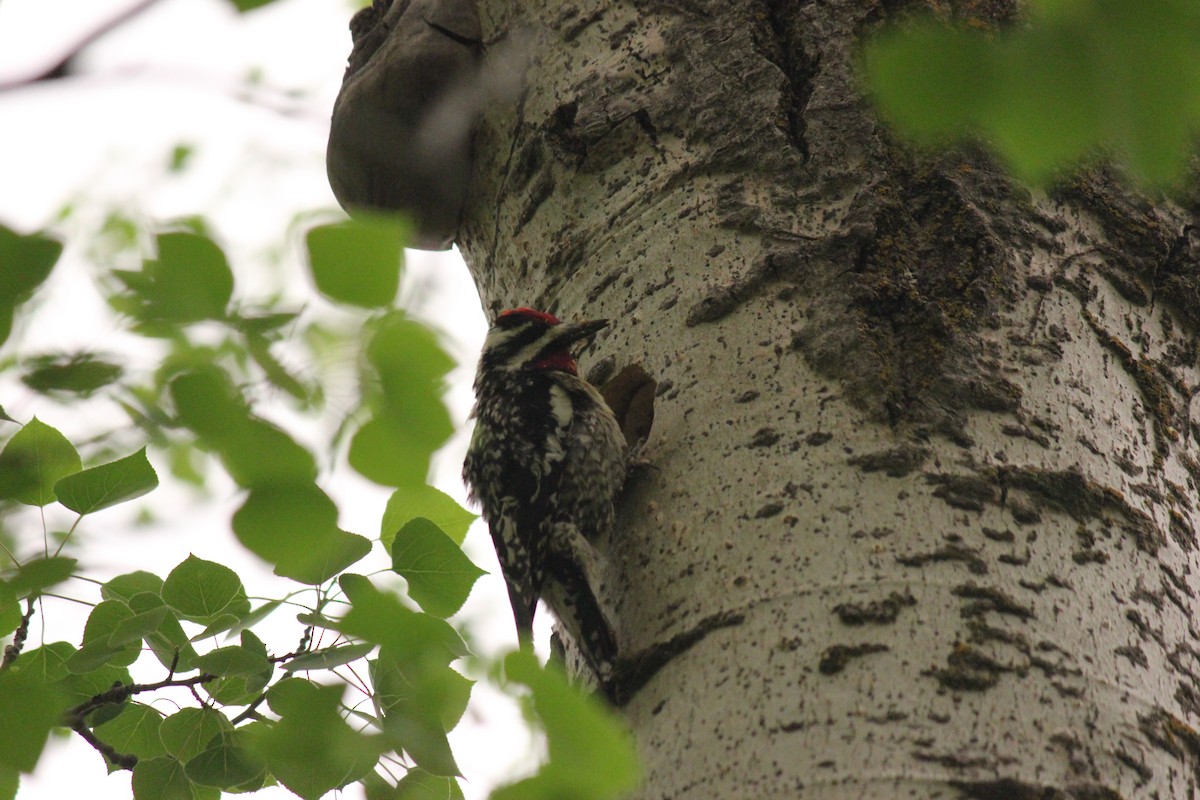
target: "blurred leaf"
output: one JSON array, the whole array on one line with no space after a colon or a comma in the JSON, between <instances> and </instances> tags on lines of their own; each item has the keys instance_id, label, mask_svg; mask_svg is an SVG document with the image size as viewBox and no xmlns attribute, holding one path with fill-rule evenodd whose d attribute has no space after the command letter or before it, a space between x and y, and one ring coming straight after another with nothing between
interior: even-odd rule
<instances>
[{"instance_id":1,"label":"blurred leaf","mask_svg":"<svg viewBox=\"0 0 1200 800\"><path fill-rule=\"evenodd\" d=\"M452 498L434 487L423 484L398 487L389 498L381 523L381 540L389 553L397 531L414 518L423 517L431 521L458 545L463 543L469 526L478 517L462 507Z\"/></svg>"},{"instance_id":2,"label":"blurred leaf","mask_svg":"<svg viewBox=\"0 0 1200 800\"><path fill-rule=\"evenodd\" d=\"M43 234L22 235L0 224L0 344L4 343L10 335L15 307L25 301L33 291L46 280L61 254L63 247L62 243L56 239Z\"/></svg>"},{"instance_id":3,"label":"blurred leaf","mask_svg":"<svg viewBox=\"0 0 1200 800\"><path fill-rule=\"evenodd\" d=\"M128 292L121 304L121 309L146 322L192 323L207 319L222 319L232 295L234 279L223 251L211 238L194 232L170 232L157 235L157 258L145 261L142 272L114 271L114 275L124 284Z\"/></svg>"},{"instance_id":4,"label":"blurred leaf","mask_svg":"<svg viewBox=\"0 0 1200 800\"><path fill-rule=\"evenodd\" d=\"M20 773L17 769L4 765L0 765L0 800L15 800L16 794L18 790L20 781Z\"/></svg>"},{"instance_id":5,"label":"blurred leaf","mask_svg":"<svg viewBox=\"0 0 1200 800\"><path fill-rule=\"evenodd\" d=\"M1103 153L1114 155L1140 180L1156 185L1177 181L1183 174L1200 125L1200 7L1193 3L1168 1L1129 3L1112 0L1082 0L1071 3L1036 3L1031 21L989 39L978 33L950 30L930 20L884 34L866 50L866 68L882 111L903 131L924 142L976 132L994 144L1019 177L1037 183L1047 183L1085 159Z\"/></svg>"},{"instance_id":6,"label":"blurred leaf","mask_svg":"<svg viewBox=\"0 0 1200 800\"><path fill-rule=\"evenodd\" d=\"M308 402L315 396L316 392L312 387L307 386L292 374L275 356L270 350L269 344L262 336L251 335L246 338L247 351L263 371L270 383L300 401Z\"/></svg>"},{"instance_id":7,"label":"blurred leaf","mask_svg":"<svg viewBox=\"0 0 1200 800\"><path fill-rule=\"evenodd\" d=\"M342 645L301 654L284 665L285 670L290 673L302 671L308 671L330 669L361 659L375 649L375 645L370 643Z\"/></svg>"},{"instance_id":8,"label":"blurred leaf","mask_svg":"<svg viewBox=\"0 0 1200 800\"><path fill-rule=\"evenodd\" d=\"M477 579L487 573L471 562L462 549L433 523L421 516L406 523L396 536L392 548L392 569L407 580L409 594L425 611L440 617L449 617L461 608Z\"/></svg>"},{"instance_id":9,"label":"blurred leaf","mask_svg":"<svg viewBox=\"0 0 1200 800\"><path fill-rule=\"evenodd\" d=\"M451 669L432 660L415 658L409 653L400 656L394 651L384 647L379 658L371 663L371 680L375 691L373 698L384 725L384 730L394 749L406 752L417 765L435 775L453 777L461 774L449 744L447 733L457 720L455 716L464 689L469 696L470 682Z\"/></svg>"},{"instance_id":10,"label":"blurred leaf","mask_svg":"<svg viewBox=\"0 0 1200 800\"><path fill-rule=\"evenodd\" d=\"M8 582L0 581L0 636L6 636L14 631L20 624L22 613L17 595L13 588Z\"/></svg>"},{"instance_id":11,"label":"blurred leaf","mask_svg":"<svg viewBox=\"0 0 1200 800\"><path fill-rule=\"evenodd\" d=\"M391 648L397 652L434 659L443 665L454 659L468 654L468 649L454 628L443 620L405 607L395 595L379 591L364 576L343 573L338 583L352 604L351 608L343 618L334 622L334 628L348 635Z\"/></svg>"},{"instance_id":12,"label":"blurred leaf","mask_svg":"<svg viewBox=\"0 0 1200 800\"><path fill-rule=\"evenodd\" d=\"M445 375L455 364L441 347L432 331L397 311L379 319L367 350L367 359L378 385L375 398L368 398L375 415L356 432L351 442L349 462L356 471L375 482L390 486L424 485L431 456L453 432L453 425L441 399Z\"/></svg>"},{"instance_id":13,"label":"blurred leaf","mask_svg":"<svg viewBox=\"0 0 1200 800\"><path fill-rule=\"evenodd\" d=\"M505 674L509 680L529 687L532 693L533 707L545 730L549 760L535 777L495 792L491 797L498 799L573 797L579 800L611 800L636 787L640 771L632 737L613 712L602 705L600 701L571 685L564 674L556 666L541 667L531 652L519 651L508 655L504 661Z\"/></svg>"},{"instance_id":14,"label":"blurred leaf","mask_svg":"<svg viewBox=\"0 0 1200 800\"><path fill-rule=\"evenodd\" d=\"M187 778L183 764L169 755L146 759L139 759L132 772L132 789L134 800L195 800L191 781Z\"/></svg>"},{"instance_id":15,"label":"blurred leaf","mask_svg":"<svg viewBox=\"0 0 1200 800\"><path fill-rule=\"evenodd\" d=\"M141 496L153 490L158 484L158 477L146 457L146 447L135 453L119 460L81 471L62 479L55 484L54 489L60 503L81 514L89 514Z\"/></svg>"},{"instance_id":16,"label":"blurred leaf","mask_svg":"<svg viewBox=\"0 0 1200 800\"><path fill-rule=\"evenodd\" d=\"M867 51L867 70L878 101L886 117L920 141L932 141L967 132L980 116L979 104L993 88L992 66L988 61L991 44L981 33L946 29L930 24L905 28L892 28L879 37Z\"/></svg>"},{"instance_id":17,"label":"blurred leaf","mask_svg":"<svg viewBox=\"0 0 1200 800\"><path fill-rule=\"evenodd\" d=\"M191 707L182 709L163 720L160 730L160 737L167 753L185 762L202 752L217 735L232 733L233 727L226 716L210 708L199 708Z\"/></svg>"},{"instance_id":18,"label":"blurred leaf","mask_svg":"<svg viewBox=\"0 0 1200 800\"><path fill-rule=\"evenodd\" d=\"M191 160L195 152L195 148L189 144L181 143L174 146L169 159L167 168L170 173L178 173L183 171Z\"/></svg>"},{"instance_id":19,"label":"blurred leaf","mask_svg":"<svg viewBox=\"0 0 1200 800\"><path fill-rule=\"evenodd\" d=\"M11 499L27 505L44 506L56 500L53 488L57 481L82 469L82 463L73 445L58 431L35 417L11 438L0 455L0 499Z\"/></svg>"},{"instance_id":20,"label":"blurred leaf","mask_svg":"<svg viewBox=\"0 0 1200 800\"><path fill-rule=\"evenodd\" d=\"M24 360L23 368L27 371L20 378L30 388L43 394L64 393L86 397L119 379L123 372L121 367L92 353L78 353L70 355L43 355Z\"/></svg>"},{"instance_id":21,"label":"blurred leaf","mask_svg":"<svg viewBox=\"0 0 1200 800\"><path fill-rule=\"evenodd\" d=\"M222 371L214 368L184 374L174 379L169 386L180 421L218 452L230 475L240 485L249 488L271 484L312 481L316 475L316 464L311 454L282 430L270 423L251 415L243 399Z\"/></svg>"},{"instance_id":22,"label":"blurred leaf","mask_svg":"<svg viewBox=\"0 0 1200 800\"><path fill-rule=\"evenodd\" d=\"M233 517L233 529L239 540L254 553L275 566L275 573L305 583L319 583L337 574L366 555L370 549L370 542L362 537L341 531L337 526L337 508L324 492L313 483L269 485L253 489Z\"/></svg>"},{"instance_id":23,"label":"blurred leaf","mask_svg":"<svg viewBox=\"0 0 1200 800\"><path fill-rule=\"evenodd\" d=\"M2 406L0 406L0 420L10 422L16 423L17 421L5 412Z\"/></svg>"},{"instance_id":24,"label":"blurred leaf","mask_svg":"<svg viewBox=\"0 0 1200 800\"><path fill-rule=\"evenodd\" d=\"M186 619L207 623L223 613L237 615L249 611L249 605L241 580L234 571L225 566L189 555L187 559L174 568L168 576L163 587L162 596L164 601Z\"/></svg>"},{"instance_id":25,"label":"blurred leaf","mask_svg":"<svg viewBox=\"0 0 1200 800\"><path fill-rule=\"evenodd\" d=\"M164 754L165 750L159 735L163 715L152 707L136 702L127 702L121 714L114 719L96 727L94 732L98 738L114 747L118 753L135 755L139 758L153 758ZM114 769L110 764L110 773Z\"/></svg>"},{"instance_id":26,"label":"blurred leaf","mask_svg":"<svg viewBox=\"0 0 1200 800\"><path fill-rule=\"evenodd\" d=\"M27 596L40 594L43 590L69 579L75 572L78 563L76 559L65 557L47 557L29 561L21 565L16 575L10 580L9 584L19 597L23 598ZM0 606L0 616L4 609Z\"/></svg>"},{"instance_id":27,"label":"blurred leaf","mask_svg":"<svg viewBox=\"0 0 1200 800\"><path fill-rule=\"evenodd\" d=\"M411 768L396 786L373 791L371 787L367 788L367 800L463 800L462 791L457 780L450 777L436 776L419 768Z\"/></svg>"},{"instance_id":28,"label":"blurred leaf","mask_svg":"<svg viewBox=\"0 0 1200 800\"><path fill-rule=\"evenodd\" d=\"M9 670L0 673L0 709L4 709L4 724L0 724L0 766L27 773L32 772L37 763L52 728L61 724L61 716L68 703L59 691L42 681L33 670Z\"/></svg>"},{"instance_id":29,"label":"blurred leaf","mask_svg":"<svg viewBox=\"0 0 1200 800\"><path fill-rule=\"evenodd\" d=\"M281 716L280 721L249 740L251 749L266 762L269 770L280 783L305 800L317 800L328 792L367 775L377 762L380 754L388 749L380 737L369 737L353 731L341 717L341 699L345 686L322 686L299 678L288 678L275 685L268 693L268 702L272 710Z\"/></svg>"},{"instance_id":30,"label":"blurred leaf","mask_svg":"<svg viewBox=\"0 0 1200 800\"><path fill-rule=\"evenodd\" d=\"M310 270L319 291L333 300L368 308L386 307L392 303L398 290L405 235L404 229L394 217L366 214L345 221L311 228L305 238Z\"/></svg>"},{"instance_id":31,"label":"blurred leaf","mask_svg":"<svg viewBox=\"0 0 1200 800\"><path fill-rule=\"evenodd\" d=\"M270 4L277 0L228 0L237 9L239 13L244 13Z\"/></svg>"}]
</instances>

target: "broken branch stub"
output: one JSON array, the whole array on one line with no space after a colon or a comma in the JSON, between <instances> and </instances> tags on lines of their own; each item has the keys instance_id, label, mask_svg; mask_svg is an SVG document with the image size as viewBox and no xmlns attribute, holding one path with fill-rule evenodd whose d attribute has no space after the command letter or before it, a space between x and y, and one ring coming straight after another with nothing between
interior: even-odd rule
<instances>
[{"instance_id":1,"label":"broken branch stub","mask_svg":"<svg viewBox=\"0 0 1200 800\"><path fill-rule=\"evenodd\" d=\"M328 178L336 199L349 212L364 209L405 212L416 228L410 246L436 250L447 249L454 240L471 171L471 137L481 104L478 75L481 46L480 27L473 0L374 0L373 5L358 12L350 23L353 45L342 86L334 105L326 157Z\"/></svg>"}]
</instances>

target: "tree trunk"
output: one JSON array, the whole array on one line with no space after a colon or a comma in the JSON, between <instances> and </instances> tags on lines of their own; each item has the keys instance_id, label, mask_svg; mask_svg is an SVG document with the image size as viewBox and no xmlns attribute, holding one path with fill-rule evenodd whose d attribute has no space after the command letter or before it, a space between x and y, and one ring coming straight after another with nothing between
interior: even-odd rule
<instances>
[{"instance_id":1,"label":"tree trunk","mask_svg":"<svg viewBox=\"0 0 1200 800\"><path fill-rule=\"evenodd\" d=\"M489 313L524 304L572 318L609 317L615 324L584 361L642 365L659 383L654 427L643 454L654 466L638 474L625 495L601 595L615 614L623 653L639 653L728 614L740 623L716 628L669 662L624 707L646 766L645 798L1180 798L1196 796L1200 753L1200 640L1190 617L1197 585L1196 482L1200 477L1192 420L1199 297L1190 210L1132 198L1099 168L1076 177L1049 196L1029 196L975 149L916 157L896 144L865 102L854 72L857 44L902 5L876 1L479 0L486 70L523 56L520 97L486 110L475 139L473 179L458 239ZM978 25L1002 26L1014 12L1009 3L962 3Z\"/></svg>"}]
</instances>

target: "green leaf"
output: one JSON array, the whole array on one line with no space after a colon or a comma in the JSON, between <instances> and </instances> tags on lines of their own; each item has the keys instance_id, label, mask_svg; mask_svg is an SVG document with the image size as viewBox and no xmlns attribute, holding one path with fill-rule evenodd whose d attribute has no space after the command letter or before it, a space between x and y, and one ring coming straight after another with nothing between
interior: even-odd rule
<instances>
[{"instance_id":1,"label":"green leaf","mask_svg":"<svg viewBox=\"0 0 1200 800\"><path fill-rule=\"evenodd\" d=\"M158 605L143 612L137 613L121 622L109 637L109 644L113 646L119 646L130 643L136 643L140 646L142 639L157 630L163 623L169 613L169 609L159 601Z\"/></svg>"},{"instance_id":2,"label":"green leaf","mask_svg":"<svg viewBox=\"0 0 1200 800\"><path fill-rule=\"evenodd\" d=\"M53 488L61 504L81 514L89 514L144 495L158 486L158 477L146 457L146 447L122 459L78 472L57 482Z\"/></svg>"},{"instance_id":3,"label":"green leaf","mask_svg":"<svg viewBox=\"0 0 1200 800\"><path fill-rule=\"evenodd\" d=\"M386 486L420 485L426 481L429 471L430 458L435 449L422 441L425 437L399 422L384 417L370 419L358 429L352 437L348 457L349 464L356 472L374 482Z\"/></svg>"},{"instance_id":4,"label":"green leaf","mask_svg":"<svg viewBox=\"0 0 1200 800\"><path fill-rule=\"evenodd\" d=\"M1102 153L1122 161L1132 176L1151 184L1169 183L1182 177L1200 125L1200 9L1194 3L1044 2L1033 5L1031 19L996 36L949 30L930 20L880 37L867 51L866 67L882 110L903 131L925 141L966 133L980 134L996 148L1020 178L1046 184L1083 161Z\"/></svg>"},{"instance_id":5,"label":"green leaf","mask_svg":"<svg viewBox=\"0 0 1200 800\"><path fill-rule=\"evenodd\" d=\"M268 701L272 710L281 715L280 721L251 739L250 748L265 761L270 771L280 783L305 800L317 800L328 792L367 775L387 747L380 737L369 737L353 731L341 717L341 699L345 686L323 686L296 678L288 678L268 691Z\"/></svg>"},{"instance_id":6,"label":"green leaf","mask_svg":"<svg viewBox=\"0 0 1200 800\"><path fill-rule=\"evenodd\" d=\"M74 673L89 673L105 665L122 667L133 663L140 654L140 640L112 643L112 637L121 625L135 616L134 612L122 601L108 600L100 603L93 608L85 625L82 648L67 661L68 669Z\"/></svg>"},{"instance_id":7,"label":"green leaf","mask_svg":"<svg viewBox=\"0 0 1200 800\"><path fill-rule=\"evenodd\" d=\"M531 652L510 653L504 660L505 673L509 680L532 689L533 708L546 733L549 761L533 779L496 792L492 797L510 800L527 797L570 797L582 800L608 800L618 797L637 786L640 771L632 738L612 711L603 706L600 701L571 685L562 671L552 665L542 669Z\"/></svg>"},{"instance_id":8,"label":"green leaf","mask_svg":"<svg viewBox=\"0 0 1200 800\"><path fill-rule=\"evenodd\" d=\"M193 667L197 655L177 617L165 604L159 594L148 592L138 592L127 601L131 609L140 615L163 609L161 621L157 626L145 634L145 641L157 659L164 667L182 672L190 671Z\"/></svg>"},{"instance_id":9,"label":"green leaf","mask_svg":"<svg viewBox=\"0 0 1200 800\"><path fill-rule=\"evenodd\" d=\"M234 571L223 565L190 556L174 568L165 581L162 592L162 599L185 619L208 623L223 613L236 616L249 610L249 605L241 580Z\"/></svg>"},{"instance_id":10,"label":"green leaf","mask_svg":"<svg viewBox=\"0 0 1200 800\"><path fill-rule=\"evenodd\" d=\"M331 669L362 658L375 649L375 644L353 644L336 646L301 654L290 661L285 666L285 670L290 673L304 671Z\"/></svg>"},{"instance_id":11,"label":"green leaf","mask_svg":"<svg viewBox=\"0 0 1200 800\"><path fill-rule=\"evenodd\" d=\"M187 778L183 763L169 756L160 756L148 759L139 759L132 772L132 789L134 800L195 800L191 781Z\"/></svg>"},{"instance_id":12,"label":"green leaf","mask_svg":"<svg viewBox=\"0 0 1200 800\"><path fill-rule=\"evenodd\" d=\"M222 319L232 295L234 281L232 272L220 247L209 238L198 233L181 231L160 234L156 237L157 258L145 262L141 273L117 271L113 274L125 284L129 291L125 307L142 321L184 324L210 319Z\"/></svg>"},{"instance_id":13,"label":"green leaf","mask_svg":"<svg viewBox=\"0 0 1200 800\"><path fill-rule=\"evenodd\" d=\"M4 343L10 334L15 308L26 299L48 276L60 257L63 247L62 242L43 234L21 235L4 226L0 225L0 280L0 344Z\"/></svg>"},{"instance_id":14,"label":"green leaf","mask_svg":"<svg viewBox=\"0 0 1200 800\"><path fill-rule=\"evenodd\" d=\"M237 633L245 629L254 627L260 622L276 610L282 605L283 601L277 600L273 600L262 604L245 615L239 618L238 622L229 629L230 634Z\"/></svg>"},{"instance_id":15,"label":"green leaf","mask_svg":"<svg viewBox=\"0 0 1200 800\"><path fill-rule=\"evenodd\" d=\"M0 636L6 636L16 630L22 620L22 613L17 595L12 586L8 582L0 581Z\"/></svg>"},{"instance_id":16,"label":"green leaf","mask_svg":"<svg viewBox=\"0 0 1200 800\"><path fill-rule=\"evenodd\" d=\"M312 455L277 426L252 416L244 400L223 372L215 368L193 371L176 377L170 384L171 395L181 422L196 433L206 444L217 451L230 475L239 485L248 488L272 484L312 481L316 475L316 465Z\"/></svg>"},{"instance_id":17,"label":"green leaf","mask_svg":"<svg viewBox=\"0 0 1200 800\"><path fill-rule=\"evenodd\" d=\"M448 617L460 609L478 578L487 573L471 562L459 546L436 525L427 519L419 517L407 523L396 536L392 548L392 568L407 581L410 596L426 611L440 617Z\"/></svg>"},{"instance_id":18,"label":"green leaf","mask_svg":"<svg viewBox=\"0 0 1200 800\"><path fill-rule=\"evenodd\" d=\"M0 499L10 499L27 505L44 506L56 500L53 487L59 480L80 470L82 463L73 445L56 429L41 422L35 417L11 438L0 455Z\"/></svg>"},{"instance_id":19,"label":"green leaf","mask_svg":"<svg viewBox=\"0 0 1200 800\"><path fill-rule=\"evenodd\" d=\"M128 702L120 715L114 719L96 727L94 732L98 738L114 747L118 753L136 755L139 759L152 758L162 755L166 752L159 735L163 715L152 707L136 702Z\"/></svg>"},{"instance_id":20,"label":"green leaf","mask_svg":"<svg viewBox=\"0 0 1200 800\"><path fill-rule=\"evenodd\" d=\"M229 0L239 13L244 13L271 4L277 0Z\"/></svg>"},{"instance_id":21,"label":"green leaf","mask_svg":"<svg viewBox=\"0 0 1200 800\"><path fill-rule=\"evenodd\" d=\"M195 152L194 146L184 143L178 143L172 150L167 167L169 172L176 173L183 171L191 159Z\"/></svg>"},{"instance_id":22,"label":"green leaf","mask_svg":"<svg viewBox=\"0 0 1200 800\"><path fill-rule=\"evenodd\" d=\"M21 377L22 382L33 390L45 394L62 393L86 397L119 379L123 371L120 366L90 353L78 353L71 355L44 355L27 359L23 365L26 372Z\"/></svg>"},{"instance_id":23,"label":"green leaf","mask_svg":"<svg viewBox=\"0 0 1200 800\"><path fill-rule=\"evenodd\" d=\"M39 595L46 589L74 576L78 562L73 558L57 556L31 560L21 565L16 575L8 582L19 598ZM3 615L3 603L0 601L0 615Z\"/></svg>"},{"instance_id":24,"label":"green leaf","mask_svg":"<svg viewBox=\"0 0 1200 800\"><path fill-rule=\"evenodd\" d=\"M336 629L348 635L384 646L401 653L409 652L437 660L440 664L447 664L454 659L468 654L468 649L454 628L443 620L405 607L396 596L379 591L365 577L344 573L339 579L339 584L352 604L350 611L341 619L333 623Z\"/></svg>"},{"instance_id":25,"label":"green leaf","mask_svg":"<svg viewBox=\"0 0 1200 800\"><path fill-rule=\"evenodd\" d=\"M463 793L457 780L451 777L437 776L419 768L413 768L408 771L393 790L386 794L380 794L377 800L448 800L463 800ZM375 799L368 790L369 800Z\"/></svg>"},{"instance_id":26,"label":"green leaf","mask_svg":"<svg viewBox=\"0 0 1200 800\"><path fill-rule=\"evenodd\" d=\"M19 787L19 783L20 771L5 765L0 765L0 800L14 800Z\"/></svg>"},{"instance_id":27,"label":"green leaf","mask_svg":"<svg viewBox=\"0 0 1200 800\"><path fill-rule=\"evenodd\" d=\"M67 677L69 673L65 663L76 650L70 643L63 641L58 641L24 652L15 664L17 669L35 674L41 681L48 684L57 682Z\"/></svg>"},{"instance_id":28,"label":"green leaf","mask_svg":"<svg viewBox=\"0 0 1200 800\"><path fill-rule=\"evenodd\" d=\"M4 724L0 724L0 766L27 773L32 772L38 761L51 729L60 724L62 713L67 706L66 700L60 692L40 679L35 671L10 669L0 673L0 709L4 709Z\"/></svg>"},{"instance_id":29,"label":"green leaf","mask_svg":"<svg viewBox=\"0 0 1200 800\"><path fill-rule=\"evenodd\" d=\"M392 304L397 292L403 256L404 230L394 217L367 214L346 221L310 228L305 238L310 269L318 290L333 300L368 308L381 308Z\"/></svg>"},{"instance_id":30,"label":"green leaf","mask_svg":"<svg viewBox=\"0 0 1200 800\"><path fill-rule=\"evenodd\" d=\"M986 63L990 45L980 33L946 29L931 22L907 28L893 28L873 42L867 51L866 69L882 112L892 122L920 141L934 141L965 132L980 115L980 103L991 89L993 80L991 64Z\"/></svg>"},{"instance_id":31,"label":"green leaf","mask_svg":"<svg viewBox=\"0 0 1200 800\"><path fill-rule=\"evenodd\" d=\"M16 423L18 421L6 413L1 405L0 407L0 421L3 421Z\"/></svg>"},{"instance_id":32,"label":"green leaf","mask_svg":"<svg viewBox=\"0 0 1200 800\"><path fill-rule=\"evenodd\" d=\"M253 756L237 741L222 738L185 763L185 773L190 780L197 784L228 790L253 781L265 771L262 762Z\"/></svg>"},{"instance_id":33,"label":"green leaf","mask_svg":"<svg viewBox=\"0 0 1200 800\"><path fill-rule=\"evenodd\" d=\"M389 498L381 523L381 540L389 553L397 531L414 518L423 517L431 521L457 544L462 544L471 523L478 517L462 507L452 498L434 487L423 484L402 486L396 489Z\"/></svg>"},{"instance_id":34,"label":"green leaf","mask_svg":"<svg viewBox=\"0 0 1200 800\"><path fill-rule=\"evenodd\" d=\"M318 584L337 574L366 555L370 549L370 542L362 537L341 531L337 526L337 508L324 492L312 483L270 485L252 489L242 506L235 512L232 524L239 541L257 555L274 565L277 574L305 583Z\"/></svg>"},{"instance_id":35,"label":"green leaf","mask_svg":"<svg viewBox=\"0 0 1200 800\"><path fill-rule=\"evenodd\" d=\"M255 699L272 678L273 666L269 661L265 645L251 630L244 630L241 635L241 647L219 648L209 665L224 677L204 685L204 690L218 702L230 705L246 704Z\"/></svg>"},{"instance_id":36,"label":"green leaf","mask_svg":"<svg viewBox=\"0 0 1200 800\"><path fill-rule=\"evenodd\" d=\"M349 462L356 471L375 482L390 486L424 484L432 453L442 445L453 431L453 426L441 398L444 387L444 377L454 363L441 347L431 330L395 311L379 320L367 350L367 359L378 385L376 396L368 399L375 415L357 431L351 442Z\"/></svg>"},{"instance_id":37,"label":"green leaf","mask_svg":"<svg viewBox=\"0 0 1200 800\"><path fill-rule=\"evenodd\" d=\"M67 695L66 707L71 707L87 701L96 695L110 689L116 684L127 684L132 682L128 669L111 664L107 664L86 673L69 674L55 684ZM88 715L88 720L92 725L97 725L118 715L124 706L118 705L106 705ZM55 654L68 656L65 662L69 665L76 652L65 648ZM54 643L60 645L66 643Z\"/></svg>"},{"instance_id":38,"label":"green leaf","mask_svg":"<svg viewBox=\"0 0 1200 800\"><path fill-rule=\"evenodd\" d=\"M101 586L101 594L104 599L119 599L127 602L136 595L146 592L161 596L164 583L162 579L156 575L145 571L136 571L116 576Z\"/></svg>"},{"instance_id":39,"label":"green leaf","mask_svg":"<svg viewBox=\"0 0 1200 800\"><path fill-rule=\"evenodd\" d=\"M375 692L373 699L384 723L384 730L394 748L406 752L418 766L436 775L452 777L460 774L447 737L449 726L445 719L452 714L456 703L455 690L463 679L450 668L428 659L413 659L409 653L402 656L384 647L379 659L371 663L371 677Z\"/></svg>"},{"instance_id":40,"label":"green leaf","mask_svg":"<svg viewBox=\"0 0 1200 800\"><path fill-rule=\"evenodd\" d=\"M202 672L220 676L243 675L255 675L270 671L272 667L269 661L260 654L240 646L228 646L215 649L198 657L195 665Z\"/></svg>"},{"instance_id":41,"label":"green leaf","mask_svg":"<svg viewBox=\"0 0 1200 800\"><path fill-rule=\"evenodd\" d=\"M232 733L233 727L225 715L210 708L191 708L182 709L163 720L160 730L160 737L167 753L184 762L198 755L206 749L215 737Z\"/></svg>"}]
</instances>

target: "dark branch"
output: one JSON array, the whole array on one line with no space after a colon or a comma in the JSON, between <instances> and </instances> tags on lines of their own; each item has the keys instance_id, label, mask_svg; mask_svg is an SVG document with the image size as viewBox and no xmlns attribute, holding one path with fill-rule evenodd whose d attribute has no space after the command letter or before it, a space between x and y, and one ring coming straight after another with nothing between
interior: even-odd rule
<instances>
[{"instance_id":1,"label":"dark branch","mask_svg":"<svg viewBox=\"0 0 1200 800\"><path fill-rule=\"evenodd\" d=\"M7 669L17 658L21 653L28 631L35 608L33 597L28 597L26 610L13 636L13 641L5 647L2 661L0 661L0 671Z\"/></svg>"},{"instance_id":2,"label":"dark branch","mask_svg":"<svg viewBox=\"0 0 1200 800\"><path fill-rule=\"evenodd\" d=\"M0 83L0 91L4 91L24 88L35 84L64 78L73 73L74 63L86 49L112 31L139 16L162 0L141 0L102 24L85 35L54 64L36 75L8 82Z\"/></svg>"}]
</instances>

